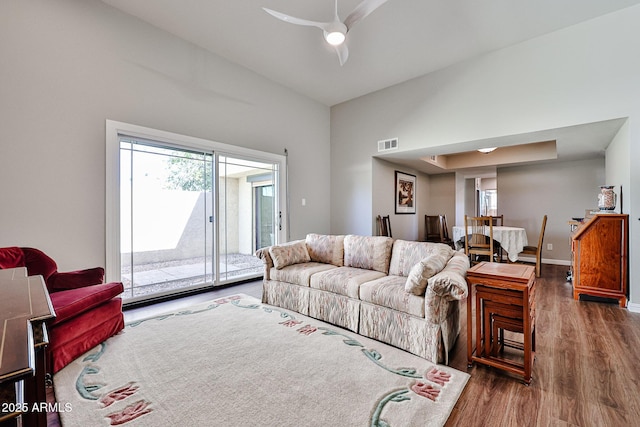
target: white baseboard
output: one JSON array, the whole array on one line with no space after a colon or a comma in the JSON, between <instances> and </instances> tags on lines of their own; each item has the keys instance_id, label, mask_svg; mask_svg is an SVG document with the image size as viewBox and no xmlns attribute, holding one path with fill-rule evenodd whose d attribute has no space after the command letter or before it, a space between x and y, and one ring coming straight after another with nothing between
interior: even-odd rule
<instances>
[{"instance_id":1,"label":"white baseboard","mask_svg":"<svg viewBox=\"0 0 640 427\"><path fill-rule=\"evenodd\" d=\"M636 313L640 313L640 304L628 302L627 305L627 309L631 312Z\"/></svg>"}]
</instances>

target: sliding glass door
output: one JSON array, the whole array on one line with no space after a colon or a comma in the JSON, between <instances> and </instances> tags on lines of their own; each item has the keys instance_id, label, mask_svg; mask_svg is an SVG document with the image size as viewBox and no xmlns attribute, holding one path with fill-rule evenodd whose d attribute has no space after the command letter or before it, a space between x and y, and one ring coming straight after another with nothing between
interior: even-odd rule
<instances>
[{"instance_id":1,"label":"sliding glass door","mask_svg":"<svg viewBox=\"0 0 640 427\"><path fill-rule=\"evenodd\" d=\"M275 185L277 173L277 164L245 159L220 154L217 158L218 170L218 190L219 262L219 277L221 282L233 280L233 278L262 273L262 263L252 255L256 249L274 244L278 225L276 221Z\"/></svg>"},{"instance_id":2,"label":"sliding glass door","mask_svg":"<svg viewBox=\"0 0 640 427\"><path fill-rule=\"evenodd\" d=\"M164 138L152 138L119 132L111 137L117 140L117 151L107 153L113 167L117 167L118 175L107 173L107 280L121 280L125 286L125 303L224 284L262 275L262 262L254 256L255 250L285 240L285 232L281 219L284 215L283 182L284 157L247 150L247 154L231 153L223 146L208 150L206 141L188 139L183 143L169 142Z\"/></svg>"},{"instance_id":3,"label":"sliding glass door","mask_svg":"<svg viewBox=\"0 0 640 427\"><path fill-rule=\"evenodd\" d=\"M137 299L200 286L213 282L215 270L212 258L214 253L212 216L213 208L212 188L213 166L213 153L198 152L158 145L152 142L122 137L120 160L121 187L120 198L121 278L126 290L126 297Z\"/></svg>"}]
</instances>

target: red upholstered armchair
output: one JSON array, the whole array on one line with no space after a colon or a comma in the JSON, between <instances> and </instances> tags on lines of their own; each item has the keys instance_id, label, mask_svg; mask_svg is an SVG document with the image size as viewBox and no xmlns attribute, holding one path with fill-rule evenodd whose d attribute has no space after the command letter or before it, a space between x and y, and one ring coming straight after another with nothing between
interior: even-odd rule
<instances>
[{"instance_id":1,"label":"red upholstered armchair","mask_svg":"<svg viewBox=\"0 0 640 427\"><path fill-rule=\"evenodd\" d=\"M70 272L58 272L55 261L38 249L13 247L0 248L0 269L20 267L26 267L28 275L43 275L57 317L48 324L49 339L48 358L48 372L55 373L82 354L123 329L124 325L122 310L122 300L118 297L124 290L121 282L103 283L104 269L100 267Z\"/></svg>"}]
</instances>

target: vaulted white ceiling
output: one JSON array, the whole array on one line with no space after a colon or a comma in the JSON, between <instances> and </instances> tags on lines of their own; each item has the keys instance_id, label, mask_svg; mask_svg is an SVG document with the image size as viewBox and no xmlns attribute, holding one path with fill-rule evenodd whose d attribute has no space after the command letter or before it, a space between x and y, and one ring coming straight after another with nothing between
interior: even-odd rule
<instances>
[{"instance_id":1,"label":"vaulted white ceiling","mask_svg":"<svg viewBox=\"0 0 640 427\"><path fill-rule=\"evenodd\" d=\"M347 36L350 59L341 67L336 52L324 41L321 29L295 25L278 20L264 11L265 7L299 18L317 21L332 21L336 0L102 0L103 2L293 90L328 106L335 105L480 55L638 4L638 0L389 0L351 29ZM506 146L551 140L556 141L557 152L563 160L604 156L604 150L624 122L620 119L480 141L471 141L454 146L442 147L447 153L435 152L427 149L381 154L382 158L431 174L449 171L421 159L435 155L458 153L486 146ZM342 21L359 4L361 0L338 0L338 12ZM506 159L504 164L522 164L530 160L526 157ZM477 166L484 163L494 155L480 161Z\"/></svg>"},{"instance_id":2,"label":"vaulted white ceiling","mask_svg":"<svg viewBox=\"0 0 640 427\"><path fill-rule=\"evenodd\" d=\"M331 106L448 66L452 64L639 3L637 0L389 0L353 28L348 34L349 60L341 67L334 51L324 40L318 28L293 25L276 19L261 9L266 7L297 17L317 21L332 21L335 0L101 0L110 5L307 96ZM338 0L339 16L344 19L360 0Z\"/></svg>"}]
</instances>

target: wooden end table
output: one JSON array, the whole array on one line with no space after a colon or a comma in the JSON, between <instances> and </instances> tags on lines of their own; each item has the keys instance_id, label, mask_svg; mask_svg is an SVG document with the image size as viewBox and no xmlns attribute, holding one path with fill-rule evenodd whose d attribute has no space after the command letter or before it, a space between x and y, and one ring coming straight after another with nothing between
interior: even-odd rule
<instances>
[{"instance_id":1,"label":"wooden end table","mask_svg":"<svg viewBox=\"0 0 640 427\"><path fill-rule=\"evenodd\" d=\"M530 385L532 368L535 355L535 268L531 266L488 262L482 262L467 270L467 281L469 285L469 297L467 303L467 354L469 368L475 362L501 369L514 374L522 375L526 385ZM504 356L504 347L517 348L524 351L524 363ZM504 330L523 334L523 343L505 339ZM475 306L475 317L473 313L473 306Z\"/></svg>"}]
</instances>

